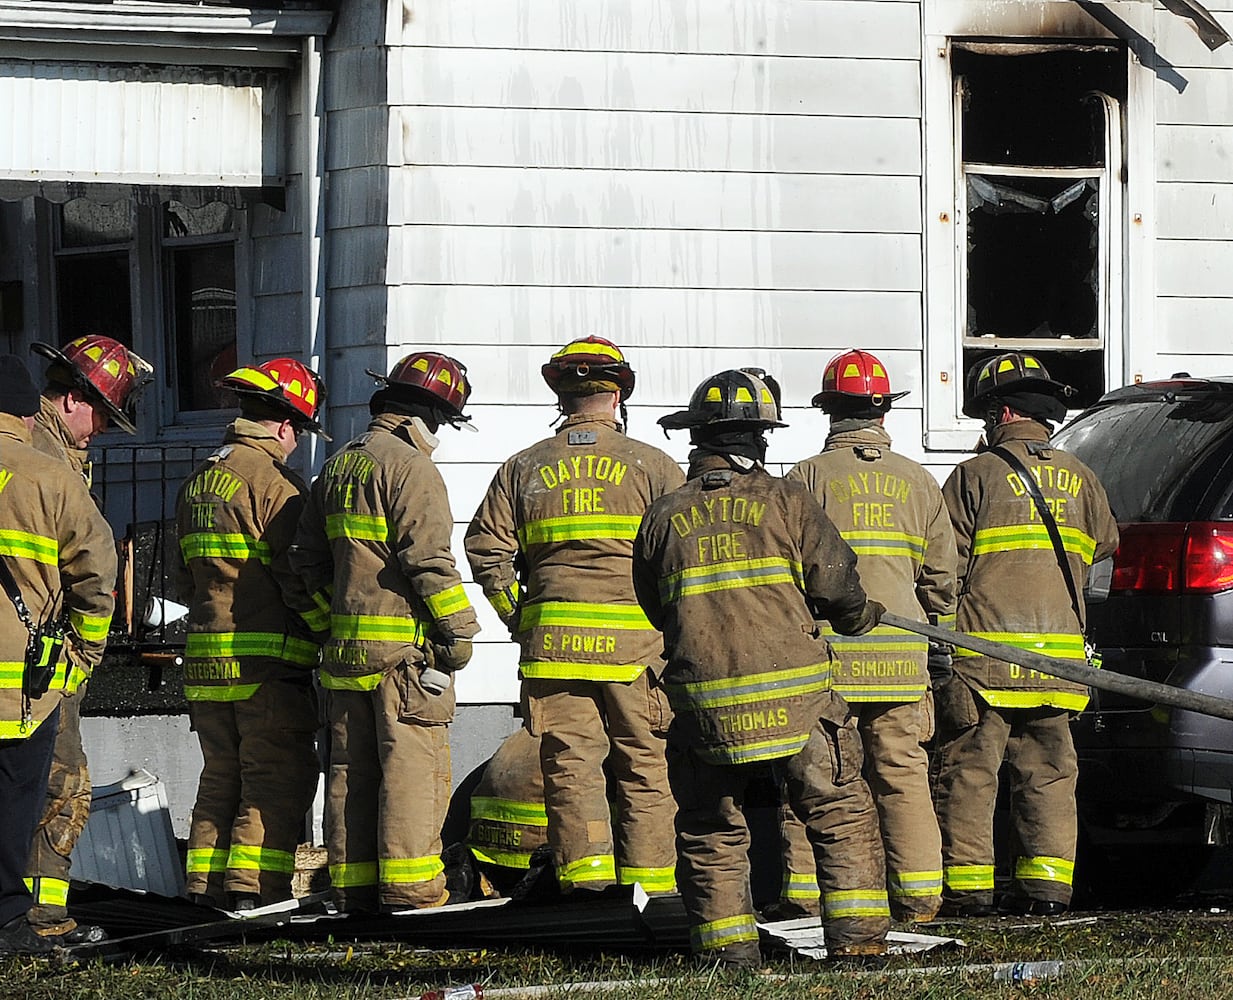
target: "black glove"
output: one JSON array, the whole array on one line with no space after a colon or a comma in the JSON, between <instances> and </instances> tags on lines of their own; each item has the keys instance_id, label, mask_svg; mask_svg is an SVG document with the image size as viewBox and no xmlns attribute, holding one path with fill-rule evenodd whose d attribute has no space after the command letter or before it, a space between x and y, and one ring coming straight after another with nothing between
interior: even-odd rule
<instances>
[{"instance_id":1,"label":"black glove","mask_svg":"<svg viewBox=\"0 0 1233 1000\"><path fill-rule=\"evenodd\" d=\"M928 650L927 669L930 677L935 687L949 680L953 673L952 652L953 648L948 644L930 641Z\"/></svg>"},{"instance_id":2,"label":"black glove","mask_svg":"<svg viewBox=\"0 0 1233 1000\"><path fill-rule=\"evenodd\" d=\"M855 618L849 619L841 623L832 619L832 625L837 633L850 636L862 635L870 631L877 626L886 610L885 606L879 602L871 599L866 601L865 605Z\"/></svg>"}]
</instances>

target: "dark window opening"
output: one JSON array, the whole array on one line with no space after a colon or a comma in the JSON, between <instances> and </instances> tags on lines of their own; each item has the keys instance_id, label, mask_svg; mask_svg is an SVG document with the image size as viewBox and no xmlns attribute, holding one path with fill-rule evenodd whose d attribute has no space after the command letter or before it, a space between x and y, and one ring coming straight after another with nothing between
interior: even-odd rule
<instances>
[{"instance_id":1,"label":"dark window opening","mask_svg":"<svg viewBox=\"0 0 1233 1000\"><path fill-rule=\"evenodd\" d=\"M1010 349L1035 352L1053 376L1079 390L1070 402L1072 409L1095 401L1106 389L1105 347L1110 336L1120 336L1120 281L1113 257L1121 254L1121 106L1126 94L1125 53L1117 49L1059 48L1045 50L959 43L952 54L962 164L960 179L963 214L961 312L965 371L984 357Z\"/></svg>"},{"instance_id":2,"label":"dark window opening","mask_svg":"<svg viewBox=\"0 0 1233 1000\"><path fill-rule=\"evenodd\" d=\"M121 252L80 254L61 258L57 261L57 302L59 321L59 338L61 345L84 335L102 334L132 347L132 320L129 253L125 250Z\"/></svg>"}]
</instances>

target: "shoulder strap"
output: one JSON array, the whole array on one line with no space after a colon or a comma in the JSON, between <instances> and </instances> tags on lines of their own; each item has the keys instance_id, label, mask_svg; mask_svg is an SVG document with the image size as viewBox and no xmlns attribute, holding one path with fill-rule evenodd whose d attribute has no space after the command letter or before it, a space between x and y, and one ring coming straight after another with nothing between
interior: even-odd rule
<instances>
[{"instance_id":1,"label":"shoulder strap","mask_svg":"<svg viewBox=\"0 0 1233 1000\"><path fill-rule=\"evenodd\" d=\"M1011 451L999 446L988 449L991 453L995 454L1008 464L1021 480L1032 499L1039 515L1048 532L1060 568L1068 589L1077 620L1081 625L1083 621L1078 591L1055 519L1048 507L1035 479L1019 459Z\"/></svg>"},{"instance_id":2,"label":"shoulder strap","mask_svg":"<svg viewBox=\"0 0 1233 1000\"><path fill-rule=\"evenodd\" d=\"M4 559L0 557L0 584L13 604L20 620L30 634L34 634L35 630L30 613L10 568Z\"/></svg>"}]
</instances>

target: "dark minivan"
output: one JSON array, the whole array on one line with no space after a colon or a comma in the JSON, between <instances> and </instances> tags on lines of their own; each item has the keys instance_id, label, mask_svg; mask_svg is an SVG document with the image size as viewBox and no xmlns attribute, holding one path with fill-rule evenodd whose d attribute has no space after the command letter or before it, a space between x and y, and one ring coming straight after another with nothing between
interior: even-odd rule
<instances>
[{"instance_id":1,"label":"dark minivan","mask_svg":"<svg viewBox=\"0 0 1233 1000\"><path fill-rule=\"evenodd\" d=\"M1181 375L1111 391L1056 433L1054 441L1089 464L1105 487L1122 535L1105 598L1088 595L1089 636L1101 652L1105 669L1233 699L1233 379L1199 379ZM1079 801L1088 877L1095 883L1133 885L1156 881L1180 890L1189 873L1207 857L1202 845L1226 843L1233 790L1233 722L1132 700L1099 690L1074 727L1080 758Z\"/></svg>"}]
</instances>

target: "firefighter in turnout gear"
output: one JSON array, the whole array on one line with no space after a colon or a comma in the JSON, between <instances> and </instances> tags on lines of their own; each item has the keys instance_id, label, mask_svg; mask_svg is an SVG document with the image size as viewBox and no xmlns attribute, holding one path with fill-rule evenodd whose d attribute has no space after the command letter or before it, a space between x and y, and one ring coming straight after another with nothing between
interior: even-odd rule
<instances>
[{"instance_id":1,"label":"firefighter in turnout gear","mask_svg":"<svg viewBox=\"0 0 1233 1000\"><path fill-rule=\"evenodd\" d=\"M865 591L895 614L948 627L954 626L956 545L938 482L920 465L894 452L883 422L893 402L907 393L893 393L883 364L873 354L853 349L833 357L824 370L821 390L811 402L830 415L830 428L822 453L795 466L785 477L805 484L857 556L857 567ZM932 735L932 702L928 692L930 655L925 639L882 624L860 637L845 637L823 628L835 656L832 666L833 687L852 707L865 751L864 773L877 807L887 863L887 887L893 919L927 922L942 904L941 839L930 795L927 754L921 744ZM788 867L781 904L817 899L811 864L804 873ZM799 844L805 836L788 810L785 831ZM948 651L937 651L932 658L936 668L949 667Z\"/></svg>"},{"instance_id":2,"label":"firefighter in turnout gear","mask_svg":"<svg viewBox=\"0 0 1233 1000\"><path fill-rule=\"evenodd\" d=\"M238 911L290 898L296 851L320 771L315 749L317 711L311 676L320 656L309 625L285 605L278 579L287 579L286 561L308 488L286 462L304 431L325 435L317 419L324 405L325 388L316 374L294 359L281 358L232 372L219 383L239 396L241 416L228 427L222 446L191 474L179 491L175 510L180 550L180 590L190 606L184 668L185 694L204 760L188 839L186 888L191 900Z\"/></svg>"},{"instance_id":3,"label":"firefighter in turnout gear","mask_svg":"<svg viewBox=\"0 0 1233 1000\"><path fill-rule=\"evenodd\" d=\"M431 459L440 425L467 426L463 410L471 388L462 364L435 352L415 352L395 363L388 376L369 372L382 386L370 399L372 418L367 430L330 457L312 488L289 559L306 589L305 611L328 638L323 650L321 677L331 742L326 798L325 832L334 899L346 911L393 910L441 905L448 899L441 853L441 830L451 791L448 727L456 707L452 674L467 664L478 625L450 550L452 516L444 482Z\"/></svg>"},{"instance_id":4,"label":"firefighter in turnout gear","mask_svg":"<svg viewBox=\"0 0 1233 1000\"><path fill-rule=\"evenodd\" d=\"M133 435L135 400L152 376L152 367L117 340L100 335L78 337L60 349L44 343L32 344L32 351L50 361L33 432L33 446L79 474L89 487L91 472L86 449L92 439L113 424ZM69 917L66 906L72 850L89 817L92 789L80 731L80 707L87 688L84 682L61 706L46 806L33 842L27 873L36 902L29 912L30 922L40 934L52 936L65 945L95 942L105 937L101 927L79 925Z\"/></svg>"},{"instance_id":5,"label":"firefighter in turnout gear","mask_svg":"<svg viewBox=\"0 0 1233 1000\"><path fill-rule=\"evenodd\" d=\"M985 421L987 442L974 457L956 467L942 488L957 540L959 588L956 630L1063 659L1085 660L1083 586L1092 563L1115 553L1119 534L1101 483L1079 459L1050 445L1051 422L1065 420L1068 388L1051 379L1044 366L1031 354L1008 353L989 358L973 369L964 413ZM952 679L936 688L937 736L932 782L943 847L945 913L980 915L992 913L994 881L993 817L998 775L1004 756L1010 771L1011 852L1015 884L1009 908L1043 916L1065 911L1070 901L1077 830L1075 795L1077 762L1068 719L1089 701L1085 686L958 649Z\"/></svg>"},{"instance_id":6,"label":"firefighter in turnout gear","mask_svg":"<svg viewBox=\"0 0 1233 1000\"><path fill-rule=\"evenodd\" d=\"M557 395L564 421L555 435L513 456L498 470L467 531L464 545L476 580L521 647L520 667L527 730L540 738L548 837L561 889L567 893L638 882L650 893L675 888L674 806L667 783L665 736L671 712L657 677L662 668L663 637L638 607L631 580L632 541L646 506L685 481L679 466L663 451L627 437L617 415L634 389L634 373L615 344L590 336L567 344L542 367L543 378ZM617 820L613 831L604 772L606 759L613 779Z\"/></svg>"},{"instance_id":7,"label":"firefighter in turnout gear","mask_svg":"<svg viewBox=\"0 0 1233 1000\"><path fill-rule=\"evenodd\" d=\"M48 796L48 779L60 710L102 658L113 613L116 554L111 532L77 471L31 447L31 433L40 402L38 390L21 359L9 354L0 358L0 556L11 579L5 580L0 597L4 669L0 671L0 884L0 953L45 953L57 945L78 943L73 923L56 933L39 934L26 916L35 903L29 879L23 877ZM64 908L68 865L64 857L64 892L50 902Z\"/></svg>"},{"instance_id":8,"label":"firefighter in turnout gear","mask_svg":"<svg viewBox=\"0 0 1233 1000\"><path fill-rule=\"evenodd\" d=\"M882 954L889 922L884 861L873 800L862 775L861 739L845 703L831 691L830 652L815 617L828 618L840 634L863 634L876 626L883 608L865 596L856 569L856 557L803 484L775 479L764 470L765 429L783 427L767 380L743 371L725 371L699 384L687 410L660 419L665 428L690 428L693 446L687 485L650 505L635 541L634 580L638 597L650 621L664 630L667 663L664 679L676 714L669 735L669 776L677 804L678 879L691 925L691 946L700 957L742 966L759 962L758 937L749 886L749 831L741 809L749 783L770 769L783 784L794 812L805 824L814 849L828 951L832 957Z\"/></svg>"}]
</instances>

